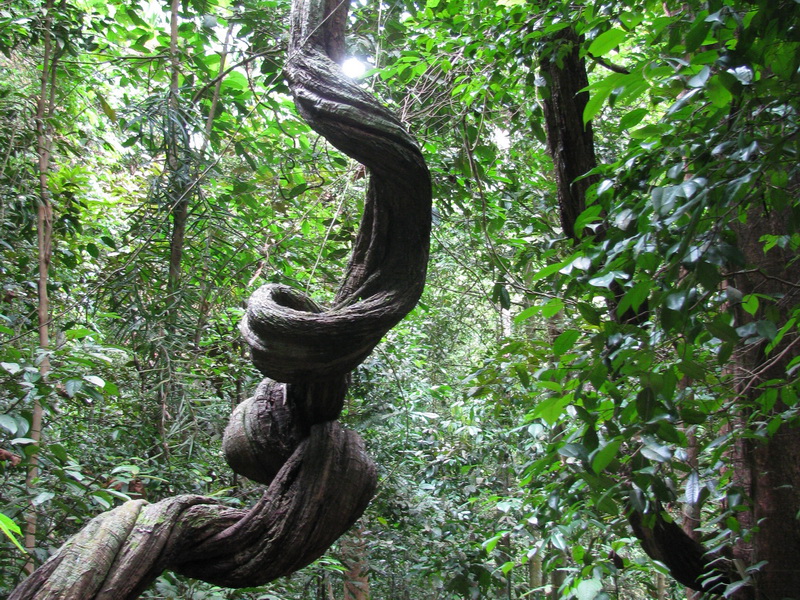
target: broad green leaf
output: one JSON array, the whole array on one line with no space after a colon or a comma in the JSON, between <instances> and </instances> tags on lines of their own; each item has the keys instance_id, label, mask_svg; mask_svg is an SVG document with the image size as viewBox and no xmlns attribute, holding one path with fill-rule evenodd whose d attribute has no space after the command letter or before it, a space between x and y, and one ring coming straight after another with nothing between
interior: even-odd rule
<instances>
[{"instance_id":1,"label":"broad green leaf","mask_svg":"<svg viewBox=\"0 0 800 600\"><path fill-rule=\"evenodd\" d=\"M0 362L0 366L10 374L13 375L21 371L22 367L16 363L4 362Z\"/></svg>"},{"instance_id":2,"label":"broad green leaf","mask_svg":"<svg viewBox=\"0 0 800 600\"><path fill-rule=\"evenodd\" d=\"M694 25L687 34L685 42L685 49L687 53L692 53L703 43L712 24L703 18L708 11L703 11L696 16Z\"/></svg>"},{"instance_id":3,"label":"broad green leaf","mask_svg":"<svg viewBox=\"0 0 800 600\"><path fill-rule=\"evenodd\" d=\"M70 379L65 382L65 391L69 397L73 397L83 388L83 384L82 380L76 379Z\"/></svg>"},{"instance_id":4,"label":"broad green leaf","mask_svg":"<svg viewBox=\"0 0 800 600\"><path fill-rule=\"evenodd\" d=\"M685 375L690 378L696 380L703 380L705 377L705 371L700 365L693 361L689 360L679 362L678 369Z\"/></svg>"},{"instance_id":5,"label":"broad green leaf","mask_svg":"<svg viewBox=\"0 0 800 600\"><path fill-rule=\"evenodd\" d=\"M654 282L648 279L638 282L631 288L627 290L617 307L617 315L621 317L630 309L637 311L648 297Z\"/></svg>"},{"instance_id":6,"label":"broad green leaf","mask_svg":"<svg viewBox=\"0 0 800 600\"><path fill-rule=\"evenodd\" d=\"M541 306L535 305L527 308L514 317L515 324L519 324L528 319L536 314L541 311Z\"/></svg>"},{"instance_id":7,"label":"broad green leaf","mask_svg":"<svg viewBox=\"0 0 800 600\"><path fill-rule=\"evenodd\" d=\"M569 458L576 458L582 460L588 460L588 451L583 445L575 443L566 443L558 449L558 453Z\"/></svg>"},{"instance_id":8,"label":"broad green leaf","mask_svg":"<svg viewBox=\"0 0 800 600\"><path fill-rule=\"evenodd\" d=\"M741 303L743 310L744 310L751 315L755 315L758 309L759 305L759 301L758 297L754 294L748 294L743 298Z\"/></svg>"},{"instance_id":9,"label":"broad green leaf","mask_svg":"<svg viewBox=\"0 0 800 600\"><path fill-rule=\"evenodd\" d=\"M697 503L700 497L700 493L701 487L698 473L696 470L692 470L687 478L685 488L685 494L684 494L686 503L693 505Z\"/></svg>"},{"instance_id":10,"label":"broad green leaf","mask_svg":"<svg viewBox=\"0 0 800 600\"><path fill-rule=\"evenodd\" d=\"M52 492L41 492L30 501L34 506L38 506L43 504L47 502L52 499L56 495Z\"/></svg>"},{"instance_id":11,"label":"broad green leaf","mask_svg":"<svg viewBox=\"0 0 800 600\"><path fill-rule=\"evenodd\" d=\"M93 375L87 375L82 378L86 381L98 387L99 388L103 388L105 385L105 381L101 378L97 376Z\"/></svg>"},{"instance_id":12,"label":"broad green leaf","mask_svg":"<svg viewBox=\"0 0 800 600\"><path fill-rule=\"evenodd\" d=\"M492 552L499 542L508 532L501 532L483 542L482 546L488 555Z\"/></svg>"},{"instance_id":13,"label":"broad green leaf","mask_svg":"<svg viewBox=\"0 0 800 600\"><path fill-rule=\"evenodd\" d=\"M571 330L567 330L561 333L555 340L553 344L553 354L558 357L566 353L572 348L580 336L580 331L573 329Z\"/></svg>"},{"instance_id":14,"label":"broad green leaf","mask_svg":"<svg viewBox=\"0 0 800 600\"><path fill-rule=\"evenodd\" d=\"M616 439L609 442L599 449L592 460L592 468L595 473L600 474L615 458L622 442L620 439Z\"/></svg>"},{"instance_id":15,"label":"broad green leaf","mask_svg":"<svg viewBox=\"0 0 800 600\"><path fill-rule=\"evenodd\" d=\"M593 40L589 47L588 53L596 57L602 57L614 48L618 46L628 35L623 29L613 28L606 31Z\"/></svg>"},{"instance_id":16,"label":"broad green leaf","mask_svg":"<svg viewBox=\"0 0 800 600\"><path fill-rule=\"evenodd\" d=\"M543 418L548 424L553 425L557 422L570 400L569 396L552 396L543 400L537 404L532 413L533 418Z\"/></svg>"},{"instance_id":17,"label":"broad green leaf","mask_svg":"<svg viewBox=\"0 0 800 600\"><path fill-rule=\"evenodd\" d=\"M94 331L84 328L78 328L74 329L70 329L64 332L66 337L71 340L76 339L80 339L92 335Z\"/></svg>"},{"instance_id":18,"label":"broad green leaf","mask_svg":"<svg viewBox=\"0 0 800 600\"><path fill-rule=\"evenodd\" d=\"M562 300L558 298L552 298L546 303L541 307L542 315L546 318L550 318L556 315L564 309L564 304Z\"/></svg>"},{"instance_id":19,"label":"broad green leaf","mask_svg":"<svg viewBox=\"0 0 800 600\"><path fill-rule=\"evenodd\" d=\"M729 105L733 99L733 95L723 83L720 77L716 75L711 78L705 88L705 92L709 99L716 108L723 108Z\"/></svg>"},{"instance_id":20,"label":"broad green leaf","mask_svg":"<svg viewBox=\"0 0 800 600\"><path fill-rule=\"evenodd\" d=\"M756 331L760 337L769 340L774 340L777 335L778 331L775 323L769 320L760 320L756 322Z\"/></svg>"},{"instance_id":21,"label":"broad green leaf","mask_svg":"<svg viewBox=\"0 0 800 600\"><path fill-rule=\"evenodd\" d=\"M243 73L236 71L231 71L225 78L222 85L224 87L236 90L244 90L248 89L249 85L247 78Z\"/></svg>"},{"instance_id":22,"label":"broad green leaf","mask_svg":"<svg viewBox=\"0 0 800 600\"><path fill-rule=\"evenodd\" d=\"M56 443L48 444L47 448L57 459L63 462L67 462L68 456L66 450L62 444Z\"/></svg>"},{"instance_id":23,"label":"broad green leaf","mask_svg":"<svg viewBox=\"0 0 800 600\"><path fill-rule=\"evenodd\" d=\"M579 600L594 600L603 589L602 581L598 579L580 581L575 591L575 597Z\"/></svg>"},{"instance_id":24,"label":"broad green leaf","mask_svg":"<svg viewBox=\"0 0 800 600\"><path fill-rule=\"evenodd\" d=\"M657 462L668 462L672 457L672 452L668 447L658 443L654 440L646 437L645 444L642 449L642 454L646 457Z\"/></svg>"},{"instance_id":25,"label":"broad green leaf","mask_svg":"<svg viewBox=\"0 0 800 600\"><path fill-rule=\"evenodd\" d=\"M599 220L603 211L602 206L596 204L591 206L590 206L581 213L576 220L574 227L575 234L582 235L583 229L598 220Z\"/></svg>"},{"instance_id":26,"label":"broad green leaf","mask_svg":"<svg viewBox=\"0 0 800 600\"><path fill-rule=\"evenodd\" d=\"M620 120L620 126L624 131L639 124L649 112L646 108L637 108L625 113Z\"/></svg>"},{"instance_id":27,"label":"broad green leaf","mask_svg":"<svg viewBox=\"0 0 800 600\"><path fill-rule=\"evenodd\" d=\"M7 431L12 435L15 435L17 431L17 422L12 416L5 414L2 415L0 415L0 426Z\"/></svg>"}]
</instances>

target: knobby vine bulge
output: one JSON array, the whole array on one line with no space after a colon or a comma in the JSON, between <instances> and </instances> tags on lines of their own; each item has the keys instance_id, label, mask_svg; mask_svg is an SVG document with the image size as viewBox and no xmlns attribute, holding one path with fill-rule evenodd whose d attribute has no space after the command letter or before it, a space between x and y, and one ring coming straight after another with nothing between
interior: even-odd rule
<instances>
[{"instance_id":1,"label":"knobby vine bulge","mask_svg":"<svg viewBox=\"0 0 800 600\"><path fill-rule=\"evenodd\" d=\"M234 409L222 444L232 470L268 486L261 499L249 510L229 508L207 497L188 495L172 497L150 505L142 500L130 501L93 519L12 593L10 600L36 599L117 600L135 599L166 569L224 587L258 586L310 564L356 521L368 504L376 488L376 470L358 435L337 424L348 385L348 374L368 356L383 335L414 307L424 287L430 234L431 186L429 173L417 144L401 124L385 107L343 74L335 61L342 59L348 0L293 0L292 31L285 73L301 116L339 150L365 165L371 173L361 225L343 282L330 309L322 307L303 294L283 285L266 285L252 294L241 328L256 365L266 377L253 396Z\"/></svg>"}]
</instances>

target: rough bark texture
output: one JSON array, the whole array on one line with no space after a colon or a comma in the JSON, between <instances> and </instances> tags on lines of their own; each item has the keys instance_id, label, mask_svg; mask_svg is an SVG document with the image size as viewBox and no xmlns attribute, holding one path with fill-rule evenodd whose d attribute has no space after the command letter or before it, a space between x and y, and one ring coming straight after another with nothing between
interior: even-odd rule
<instances>
[{"instance_id":1,"label":"rough bark texture","mask_svg":"<svg viewBox=\"0 0 800 600\"><path fill-rule=\"evenodd\" d=\"M137 499L95 518L14 591L9 600L125 600L137 598L165 568L224 587L258 586L310 564L356 521L372 498L376 484L376 470L359 437L335 423L344 401L349 374L371 351L385 333L414 307L423 289L428 253L431 206L431 181L419 148L397 119L344 75L331 59L343 56L347 4L321 0L295 0L292 12L292 32L286 75L300 111L312 127L342 151L366 165L372 173L361 226L347 274L332 308L326 310L302 294L284 286L265 285L252 296L241 329L253 352L253 361L267 377L253 396L234 410L223 444L229 464L237 472L269 486L260 501L249 510L233 509L201 496L177 496L151 505Z\"/></svg>"},{"instance_id":2,"label":"rough bark texture","mask_svg":"<svg viewBox=\"0 0 800 600\"><path fill-rule=\"evenodd\" d=\"M583 90L589 85L585 65L585 59L580 56L580 39L573 28L567 28L555 34L549 51L541 57L541 70L547 82L547 91L543 103L548 150L553 160L562 228L565 235L573 239L579 238L580 232L575 232L576 219L585 210L586 192L590 186L597 181L596 176L582 177L597 166L594 148L591 121L584 125L583 114L589 98L589 93Z\"/></svg>"},{"instance_id":3,"label":"rough bark texture","mask_svg":"<svg viewBox=\"0 0 800 600\"><path fill-rule=\"evenodd\" d=\"M734 476L750 500L749 509L737 515L744 529L756 527L757 531L750 542L740 541L734 550L735 556L746 566L766 561L753 586L737 591L736 600L797 598L800 593L800 470L800 428L783 422L775 434L764 439L741 436L736 442ZM782 327L789 315L790 307L796 306L800 298L800 262L794 250L775 247L764 253L762 235L791 235L794 221L789 211L771 210L755 202L745 222L737 227L738 241L746 262L746 268L733 279L732 283L742 294L763 294L777 299L773 309L777 316L777 326ZM734 359L735 387L740 396L742 426L752 429L755 425L749 422L751 408L770 380L778 385L786 381L786 367L799 352L796 334L790 334L767 355L762 344L745 345ZM766 317L761 311L752 317L740 308L736 315L738 326ZM772 410L773 414L786 410L787 406L779 398Z\"/></svg>"}]
</instances>

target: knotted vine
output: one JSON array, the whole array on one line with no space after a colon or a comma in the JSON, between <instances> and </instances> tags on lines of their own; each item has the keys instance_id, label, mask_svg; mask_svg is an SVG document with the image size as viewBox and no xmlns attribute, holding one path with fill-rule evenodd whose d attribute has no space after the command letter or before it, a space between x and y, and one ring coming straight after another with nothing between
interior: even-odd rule
<instances>
[{"instance_id":1,"label":"knotted vine","mask_svg":"<svg viewBox=\"0 0 800 600\"><path fill-rule=\"evenodd\" d=\"M225 587L256 586L298 570L319 557L364 511L376 488L376 470L358 435L341 427L336 420L342 408L350 372L367 357L386 332L414 307L423 289L428 253L431 201L430 175L417 145L395 117L342 72L335 61L343 58L347 0L294 0L292 8L292 31L285 73L301 116L336 148L365 165L371 174L361 225L343 282L331 307L320 306L309 297L284 285L265 285L252 295L241 327L256 366L266 377L253 396L234 409L223 444L229 465L234 471L268 486L261 499L249 510L230 508L203 496L184 495L149 504L141 500L131 501L94 519L16 589L9 599L123 600L136 598L166 569Z\"/></svg>"}]
</instances>

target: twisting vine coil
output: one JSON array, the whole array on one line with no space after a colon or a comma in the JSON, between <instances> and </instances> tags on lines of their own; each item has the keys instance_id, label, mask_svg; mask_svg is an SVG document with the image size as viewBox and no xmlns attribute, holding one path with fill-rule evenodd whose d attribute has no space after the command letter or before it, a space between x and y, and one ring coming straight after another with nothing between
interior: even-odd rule
<instances>
[{"instance_id":1,"label":"twisting vine coil","mask_svg":"<svg viewBox=\"0 0 800 600\"><path fill-rule=\"evenodd\" d=\"M371 173L363 218L346 275L331 308L323 308L302 293L280 285L263 286L251 297L241 330L252 351L254 364L267 376L254 396L236 408L226 431L224 450L233 470L268 486L260 501L249 510L233 509L201 496L178 496L152 504L135 500L97 517L13 592L9 600L124 600L136 598L165 568L224 587L256 586L301 568L319 557L361 515L376 490L376 470L359 437L336 422L345 398L349 373L366 358L387 331L415 307L424 286L430 233L431 187L429 174L418 146L395 117L342 72L334 60L343 58L347 1L295 0L292 7L292 34L285 73L301 116L336 148L365 165Z\"/></svg>"}]
</instances>

